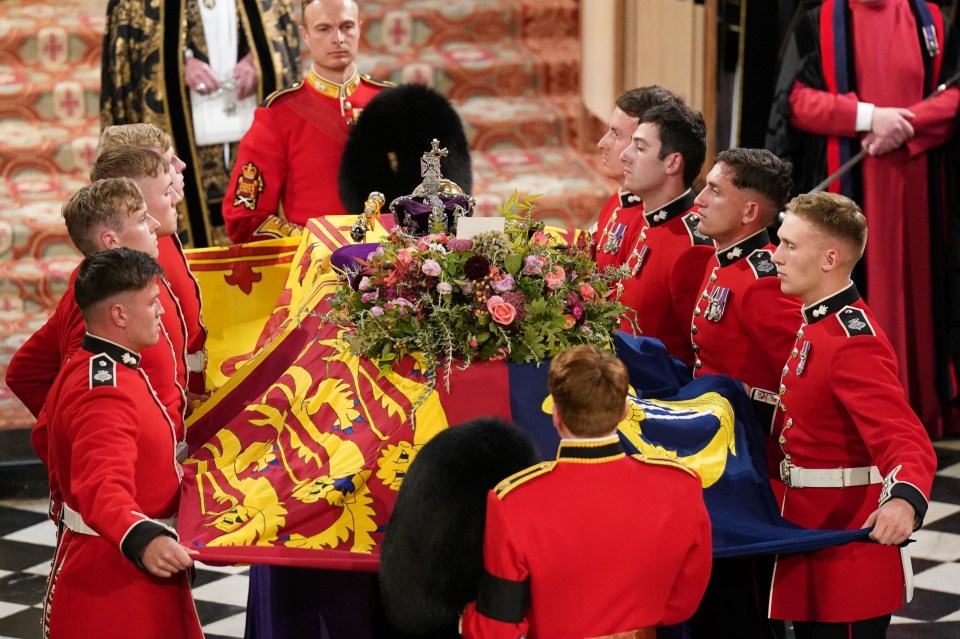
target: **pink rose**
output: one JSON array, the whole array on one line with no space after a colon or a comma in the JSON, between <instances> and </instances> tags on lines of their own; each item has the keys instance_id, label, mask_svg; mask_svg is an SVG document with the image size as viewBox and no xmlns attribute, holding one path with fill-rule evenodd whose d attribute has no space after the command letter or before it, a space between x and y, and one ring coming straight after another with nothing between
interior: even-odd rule
<instances>
[{"instance_id":1,"label":"pink rose","mask_svg":"<svg viewBox=\"0 0 960 639\"><path fill-rule=\"evenodd\" d=\"M494 280L491 281L491 285L496 292L501 293L507 292L513 290L515 286L515 279L509 274L507 274L500 279Z\"/></svg>"},{"instance_id":2,"label":"pink rose","mask_svg":"<svg viewBox=\"0 0 960 639\"><path fill-rule=\"evenodd\" d=\"M551 271L544 276L546 286L551 290L556 290L564 282L566 275L564 269L558 265Z\"/></svg>"},{"instance_id":3,"label":"pink rose","mask_svg":"<svg viewBox=\"0 0 960 639\"><path fill-rule=\"evenodd\" d=\"M506 301L501 297L496 295L489 298L487 304L487 308L494 322L503 325L508 325L512 323L516 316L516 310L514 306Z\"/></svg>"},{"instance_id":4,"label":"pink rose","mask_svg":"<svg viewBox=\"0 0 960 639\"><path fill-rule=\"evenodd\" d=\"M579 287L579 293L583 300L588 301L593 299L596 295L595 291L589 283L582 283Z\"/></svg>"},{"instance_id":5,"label":"pink rose","mask_svg":"<svg viewBox=\"0 0 960 639\"><path fill-rule=\"evenodd\" d=\"M540 246L549 246L550 240L549 236L543 231L539 231L534 234L532 240L532 244Z\"/></svg>"},{"instance_id":6,"label":"pink rose","mask_svg":"<svg viewBox=\"0 0 960 639\"><path fill-rule=\"evenodd\" d=\"M441 271L441 267L438 262L432 259L428 259L423 262L421 267L421 271L427 276L436 277L440 275Z\"/></svg>"},{"instance_id":7,"label":"pink rose","mask_svg":"<svg viewBox=\"0 0 960 639\"><path fill-rule=\"evenodd\" d=\"M413 259L413 251L408 248L402 248L397 253L397 262L403 265L408 265Z\"/></svg>"},{"instance_id":8,"label":"pink rose","mask_svg":"<svg viewBox=\"0 0 960 639\"><path fill-rule=\"evenodd\" d=\"M375 306L370 309L371 314L376 317L381 317L384 313L384 309L379 306Z\"/></svg>"}]
</instances>

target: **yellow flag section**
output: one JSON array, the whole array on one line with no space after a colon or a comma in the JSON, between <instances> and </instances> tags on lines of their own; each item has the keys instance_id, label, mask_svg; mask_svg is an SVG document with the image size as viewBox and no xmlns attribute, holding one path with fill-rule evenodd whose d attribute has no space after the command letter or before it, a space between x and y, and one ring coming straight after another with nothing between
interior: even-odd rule
<instances>
[{"instance_id":1,"label":"yellow flag section","mask_svg":"<svg viewBox=\"0 0 960 639\"><path fill-rule=\"evenodd\" d=\"M285 238L247 244L191 250L186 251L190 267L200 286L204 321L208 331L206 344L207 354L206 382L208 390L216 389L224 384L238 364L238 356L252 353L266 321L271 314L288 278L291 263L299 245L299 238Z\"/></svg>"}]
</instances>

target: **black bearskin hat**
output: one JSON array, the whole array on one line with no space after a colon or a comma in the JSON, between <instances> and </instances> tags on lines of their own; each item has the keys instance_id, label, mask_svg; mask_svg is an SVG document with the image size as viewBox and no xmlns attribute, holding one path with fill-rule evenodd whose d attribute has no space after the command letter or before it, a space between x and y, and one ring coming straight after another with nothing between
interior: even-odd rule
<instances>
[{"instance_id":1,"label":"black bearskin hat","mask_svg":"<svg viewBox=\"0 0 960 639\"><path fill-rule=\"evenodd\" d=\"M494 417L475 419L441 432L428 442L417 455L404 479L384 537L380 558L380 590L388 619L401 631L413 634L433 633L443 628L451 628L455 637L459 613L466 604L476 599L483 566L482 551L487 493L503 479L540 461L539 453L531 437L521 428Z\"/></svg>"},{"instance_id":2,"label":"black bearskin hat","mask_svg":"<svg viewBox=\"0 0 960 639\"><path fill-rule=\"evenodd\" d=\"M447 99L435 90L420 84L403 84L380 92L364 108L351 132L343 152L338 179L340 199L349 215L363 213L365 200L372 191L383 192L387 204L400 196L410 194L421 182L420 161L425 151L431 150L431 140L435 139L450 152L441 161L441 172L445 178L456 183L468 195L472 190L472 171L467 139L459 116Z\"/></svg>"}]
</instances>

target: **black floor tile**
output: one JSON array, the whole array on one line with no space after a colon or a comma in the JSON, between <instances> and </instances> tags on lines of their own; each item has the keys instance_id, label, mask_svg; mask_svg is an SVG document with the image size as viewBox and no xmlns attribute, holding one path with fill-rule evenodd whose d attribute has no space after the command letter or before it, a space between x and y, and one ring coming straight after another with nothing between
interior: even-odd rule
<instances>
[{"instance_id":1,"label":"black floor tile","mask_svg":"<svg viewBox=\"0 0 960 639\"><path fill-rule=\"evenodd\" d=\"M41 620L42 610L38 608L30 608L6 617L0 618L0 636L11 637L17 639L41 639L42 634L41 627Z\"/></svg>"},{"instance_id":2,"label":"black floor tile","mask_svg":"<svg viewBox=\"0 0 960 639\"><path fill-rule=\"evenodd\" d=\"M936 521L928 525L924 525L923 529L933 531L943 532L960 533L960 512L954 514Z\"/></svg>"},{"instance_id":3,"label":"black floor tile","mask_svg":"<svg viewBox=\"0 0 960 639\"><path fill-rule=\"evenodd\" d=\"M911 560L914 575L917 575L924 571L942 564L942 562L931 560L918 559L912 556Z\"/></svg>"},{"instance_id":4,"label":"black floor tile","mask_svg":"<svg viewBox=\"0 0 960 639\"><path fill-rule=\"evenodd\" d=\"M935 479L931 492L931 500L952 504L960 504L960 479L956 479L951 477L939 476Z\"/></svg>"},{"instance_id":5,"label":"black floor tile","mask_svg":"<svg viewBox=\"0 0 960 639\"><path fill-rule=\"evenodd\" d=\"M53 556L54 548L49 546L44 546L5 539L0 539L0 569L10 571L21 571L45 562L50 562Z\"/></svg>"},{"instance_id":6,"label":"black floor tile","mask_svg":"<svg viewBox=\"0 0 960 639\"><path fill-rule=\"evenodd\" d=\"M0 507L0 537L11 534L24 528L30 527L47 519L46 515L18 509L4 507Z\"/></svg>"},{"instance_id":7,"label":"black floor tile","mask_svg":"<svg viewBox=\"0 0 960 639\"><path fill-rule=\"evenodd\" d=\"M16 573L0 578L0 601L4 601L26 605L34 605L42 602L45 593L47 578L43 576L21 573Z\"/></svg>"},{"instance_id":8,"label":"black floor tile","mask_svg":"<svg viewBox=\"0 0 960 639\"><path fill-rule=\"evenodd\" d=\"M214 571L199 569L196 573L194 580L190 586L195 589L201 586L218 581L226 577L231 576L227 573L223 573Z\"/></svg>"},{"instance_id":9,"label":"black floor tile","mask_svg":"<svg viewBox=\"0 0 960 639\"><path fill-rule=\"evenodd\" d=\"M925 621L933 621L950 614L960 609L960 595L915 588L913 601L902 608L896 613L898 616ZM959 633L956 637L960 637Z\"/></svg>"},{"instance_id":10,"label":"black floor tile","mask_svg":"<svg viewBox=\"0 0 960 639\"><path fill-rule=\"evenodd\" d=\"M237 614L244 612L245 608L233 605L199 600L195 600L195 604L201 625L206 625Z\"/></svg>"},{"instance_id":11,"label":"black floor tile","mask_svg":"<svg viewBox=\"0 0 960 639\"><path fill-rule=\"evenodd\" d=\"M887 635L887 639L958 639L960 636L960 622L944 622L946 623L902 624L892 625L888 631Z\"/></svg>"}]
</instances>

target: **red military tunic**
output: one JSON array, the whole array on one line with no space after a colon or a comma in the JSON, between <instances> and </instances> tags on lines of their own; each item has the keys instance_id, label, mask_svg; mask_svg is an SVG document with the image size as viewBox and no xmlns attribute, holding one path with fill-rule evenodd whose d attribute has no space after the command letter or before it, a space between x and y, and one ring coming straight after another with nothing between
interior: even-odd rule
<instances>
[{"instance_id":1,"label":"red military tunic","mask_svg":"<svg viewBox=\"0 0 960 639\"><path fill-rule=\"evenodd\" d=\"M779 392L785 421L780 440L785 457L784 465L809 469L832 469L839 479L839 469L878 467L872 475L885 477L882 483L841 487L793 487L798 472L790 467L793 478L781 473L788 484L780 509L785 519L807 528L834 529L859 529L879 504L895 496L908 500L916 510L916 526L922 523L937 462L928 435L907 402L897 376L897 362L891 346L852 282L847 288L803 309L804 320L783 374ZM810 553L778 556L772 585L770 617L798 621L847 622L889 614L900 608L903 599L904 577L898 548L871 543L855 542Z\"/></svg>"},{"instance_id":2,"label":"red military tunic","mask_svg":"<svg viewBox=\"0 0 960 639\"><path fill-rule=\"evenodd\" d=\"M636 236L626 244L623 263L631 269L632 276L622 280L623 290L620 301L631 309L637 326L645 336L657 338L663 342L669 354L680 359L690 367L694 364L694 355L690 344L689 318L699 291L699 286L707 263L713 255L715 246L713 241L698 231L694 191L689 190L657 211L645 211ZM633 332L633 328L628 318L622 318L621 330ZM677 309L691 309L680 314Z\"/></svg>"},{"instance_id":3,"label":"red military tunic","mask_svg":"<svg viewBox=\"0 0 960 639\"><path fill-rule=\"evenodd\" d=\"M68 286L53 313L44 325L33 334L13 355L6 371L6 383L13 393L19 398L35 417L39 417L49 390L59 371L66 356L79 346L84 330L83 320L74 300L74 283L78 272L75 268L69 279Z\"/></svg>"},{"instance_id":4,"label":"red military tunic","mask_svg":"<svg viewBox=\"0 0 960 639\"><path fill-rule=\"evenodd\" d=\"M80 347L85 331L82 316L74 298L73 284L77 273L76 268L70 278L70 283L51 318L15 353L7 372L7 382L11 389L38 418L38 425L34 432L34 439L43 429L41 412L48 393L63 363ZM178 430L182 435L183 427L185 368L185 325L179 305L166 282L160 281L160 301L165 312L161 319L164 331L159 343L144 350L141 365L151 376L160 399L178 425Z\"/></svg>"},{"instance_id":5,"label":"red military tunic","mask_svg":"<svg viewBox=\"0 0 960 639\"><path fill-rule=\"evenodd\" d=\"M139 366L139 355L108 341L87 335L81 348L65 364L50 393L49 452L42 460L62 492L63 501L95 534L75 533L76 525L61 529L44 603L44 628L53 639L125 639L132 636L153 639L172 637L199 638L203 635L189 589L187 573L182 571L167 579L152 577L138 567L143 548L158 535L177 536L174 530L156 519L172 517L178 510L181 473L174 457L177 440L173 424L150 385L149 378Z\"/></svg>"},{"instance_id":6,"label":"red military tunic","mask_svg":"<svg viewBox=\"0 0 960 639\"><path fill-rule=\"evenodd\" d=\"M767 434L773 435L777 401L777 392L783 364L794 344L796 328L802 319L799 298L783 294L777 276L777 270L771 260L774 247L770 242L768 232L764 229L723 251L717 251L707 268L693 312L690 330L692 347L695 353L694 377L706 374L721 374L730 376L747 384L759 419ZM768 465L772 477L777 477L780 458L779 446L771 439L768 446Z\"/></svg>"},{"instance_id":7,"label":"red military tunic","mask_svg":"<svg viewBox=\"0 0 960 639\"><path fill-rule=\"evenodd\" d=\"M207 330L202 320L202 305L200 287L190 269L179 238L175 235L157 238L159 253L157 260L163 268L165 277L180 307L186 329L186 367L188 374L189 389L197 393L205 392L204 375L206 352L205 347L207 335Z\"/></svg>"},{"instance_id":8,"label":"red military tunic","mask_svg":"<svg viewBox=\"0 0 960 639\"><path fill-rule=\"evenodd\" d=\"M484 567L488 576L482 583L478 601L468 605L463 614L462 633L466 639L532 638L582 639L683 621L693 614L706 588L711 566L711 531L698 476L673 460L625 456L616 436L602 439L561 441L557 461L538 464L505 480L488 495L484 547ZM494 602L509 600L529 587L529 609L506 610ZM519 616L513 621L502 621L505 612Z\"/></svg>"},{"instance_id":9,"label":"red military tunic","mask_svg":"<svg viewBox=\"0 0 960 639\"><path fill-rule=\"evenodd\" d=\"M288 221L301 226L316 216L347 214L339 198L338 175L341 158L350 127L368 102L387 85L357 74L341 85L322 79L312 69L305 80L270 96L263 107L257 108L251 128L241 140L230 183L223 202L222 211L227 233L233 242L247 242L279 236L266 228L258 234L259 227L281 211Z\"/></svg>"},{"instance_id":10,"label":"red military tunic","mask_svg":"<svg viewBox=\"0 0 960 639\"><path fill-rule=\"evenodd\" d=\"M639 197L621 188L606 201L600 211L595 227L591 232L594 244L593 250L595 260L599 269L603 269L608 266L616 267L622 264L621 249L625 244L631 229L637 224L643 224L643 210L642 201Z\"/></svg>"}]
</instances>

